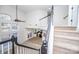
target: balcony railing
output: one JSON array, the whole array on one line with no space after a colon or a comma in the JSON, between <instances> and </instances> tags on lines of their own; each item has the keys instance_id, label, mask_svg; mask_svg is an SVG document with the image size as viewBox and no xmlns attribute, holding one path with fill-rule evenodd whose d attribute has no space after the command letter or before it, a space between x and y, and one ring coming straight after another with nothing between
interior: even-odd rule
<instances>
[{"instance_id":1,"label":"balcony railing","mask_svg":"<svg viewBox=\"0 0 79 59\"><path fill-rule=\"evenodd\" d=\"M0 54L39 54L40 53L40 49L38 49L27 46L20 44L17 42L17 37L12 36L12 38L8 40L1 42L0 43Z\"/></svg>"}]
</instances>

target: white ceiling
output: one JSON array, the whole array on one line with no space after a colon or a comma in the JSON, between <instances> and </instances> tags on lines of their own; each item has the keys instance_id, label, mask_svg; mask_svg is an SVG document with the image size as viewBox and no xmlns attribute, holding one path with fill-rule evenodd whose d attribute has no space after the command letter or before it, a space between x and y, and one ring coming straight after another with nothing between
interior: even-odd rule
<instances>
[{"instance_id":1,"label":"white ceiling","mask_svg":"<svg viewBox=\"0 0 79 59\"><path fill-rule=\"evenodd\" d=\"M20 10L26 13L37 10L41 10L39 9L43 10L48 11L50 7L51 9L52 5L18 5L18 10ZM0 8L4 6L6 7L11 6L9 7L16 8L16 5L0 5ZM16 10L17 9L15 9L15 10Z\"/></svg>"},{"instance_id":2,"label":"white ceiling","mask_svg":"<svg viewBox=\"0 0 79 59\"><path fill-rule=\"evenodd\" d=\"M28 12L29 12L41 9L42 10L48 11L49 9L50 7L51 9L51 5L19 5L18 8L27 13Z\"/></svg>"}]
</instances>

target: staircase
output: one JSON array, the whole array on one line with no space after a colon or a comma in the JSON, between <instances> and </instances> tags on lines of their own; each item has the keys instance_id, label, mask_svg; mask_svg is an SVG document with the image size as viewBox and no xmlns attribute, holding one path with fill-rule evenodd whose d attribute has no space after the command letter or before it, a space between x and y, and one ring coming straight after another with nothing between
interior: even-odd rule
<instances>
[{"instance_id":1,"label":"staircase","mask_svg":"<svg viewBox=\"0 0 79 59\"><path fill-rule=\"evenodd\" d=\"M75 54L79 53L79 32L76 31L76 27L71 26L73 27L69 26L59 26L61 27L57 26L59 27L55 27L54 40L54 49L53 47L54 51L54 54Z\"/></svg>"}]
</instances>

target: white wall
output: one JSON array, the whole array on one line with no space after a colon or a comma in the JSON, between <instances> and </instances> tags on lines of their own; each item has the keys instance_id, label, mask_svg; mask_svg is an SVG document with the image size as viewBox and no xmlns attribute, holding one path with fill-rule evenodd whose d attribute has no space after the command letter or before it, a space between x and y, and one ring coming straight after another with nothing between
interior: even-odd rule
<instances>
[{"instance_id":1,"label":"white wall","mask_svg":"<svg viewBox=\"0 0 79 59\"><path fill-rule=\"evenodd\" d=\"M16 11L15 6L14 6L2 5L4 6L0 6L0 13L10 15L12 20L15 20L16 16ZM18 33L19 35L18 36L19 42L22 42L26 40L25 37L25 28L24 30L25 26L24 24L26 23L16 23L18 26ZM20 9L18 13L19 18L18 16L18 18L21 20L26 20L24 12L23 13Z\"/></svg>"},{"instance_id":2,"label":"white wall","mask_svg":"<svg viewBox=\"0 0 79 59\"><path fill-rule=\"evenodd\" d=\"M0 6L0 13L7 14L11 16L11 17L13 21L16 17L16 8L15 10L16 6L14 5L4 5ZM24 20L25 20L25 16L24 12L23 12L20 10L18 10L18 18Z\"/></svg>"},{"instance_id":3,"label":"white wall","mask_svg":"<svg viewBox=\"0 0 79 59\"><path fill-rule=\"evenodd\" d=\"M78 8L78 20L77 29L79 32L79 5Z\"/></svg>"},{"instance_id":4,"label":"white wall","mask_svg":"<svg viewBox=\"0 0 79 59\"><path fill-rule=\"evenodd\" d=\"M78 20L78 6L76 5L70 5L69 7L69 11L68 24L70 26L77 26L78 22L77 24ZM72 9L73 6L73 11ZM72 23L71 21L72 19Z\"/></svg>"},{"instance_id":5,"label":"white wall","mask_svg":"<svg viewBox=\"0 0 79 59\"><path fill-rule=\"evenodd\" d=\"M40 27L46 27L47 25L47 18L42 20L39 20L42 18L46 16L47 15L47 11L41 10L35 10L37 11L33 11L27 14L26 16L27 22L26 20L27 23L28 28L29 27L33 26L32 27L36 26L37 28ZM37 23L37 27L36 25Z\"/></svg>"},{"instance_id":6,"label":"white wall","mask_svg":"<svg viewBox=\"0 0 79 59\"><path fill-rule=\"evenodd\" d=\"M21 42L27 40L27 31L28 33L27 29L24 29L28 26L31 27L31 26L35 27L34 26L42 28L48 27L47 26L47 18L40 21L39 19L47 15L47 11L43 10L36 10L28 13L22 12L24 11L19 10L19 15L18 13L19 19L27 21L24 23L17 23L19 29L18 32L19 30L18 34L19 32L18 38L20 41ZM54 25L59 25L57 26L62 25L67 25L67 21L69 21L67 19L63 19L63 17L67 15L68 11L68 6L63 6L57 5L55 6L54 7L54 20L53 18L54 22ZM4 13L5 15L5 13L11 16L11 17L13 21L16 17L16 15L15 10L16 12L15 6L11 7L13 6L0 6L0 13ZM36 25L37 23L37 26Z\"/></svg>"},{"instance_id":7,"label":"white wall","mask_svg":"<svg viewBox=\"0 0 79 59\"><path fill-rule=\"evenodd\" d=\"M54 8L54 17L53 15L54 25L57 26L67 26L68 24L68 19L66 18L67 19L62 18L66 16L67 14L68 16L68 6L66 5L55 5Z\"/></svg>"},{"instance_id":8,"label":"white wall","mask_svg":"<svg viewBox=\"0 0 79 59\"><path fill-rule=\"evenodd\" d=\"M54 17L53 15L54 25L57 26L65 26L63 25L67 26L68 24L68 18L64 19L64 17L68 15L68 5L54 5ZM26 17L28 26L35 26L36 23L38 27L39 26L47 26L47 19L46 21L47 17L45 20L39 21L39 19L46 15L47 15L47 11L43 10L36 10L38 11L33 11L29 13L28 13Z\"/></svg>"}]
</instances>

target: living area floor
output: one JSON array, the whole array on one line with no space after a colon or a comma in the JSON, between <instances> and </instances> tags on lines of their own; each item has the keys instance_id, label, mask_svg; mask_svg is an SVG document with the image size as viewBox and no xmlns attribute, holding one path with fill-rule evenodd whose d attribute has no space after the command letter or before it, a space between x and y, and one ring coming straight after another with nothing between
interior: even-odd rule
<instances>
[{"instance_id":1,"label":"living area floor","mask_svg":"<svg viewBox=\"0 0 79 59\"><path fill-rule=\"evenodd\" d=\"M23 44L27 46L32 47L38 49L40 49L42 44L42 38L38 37L34 37L24 42Z\"/></svg>"}]
</instances>

